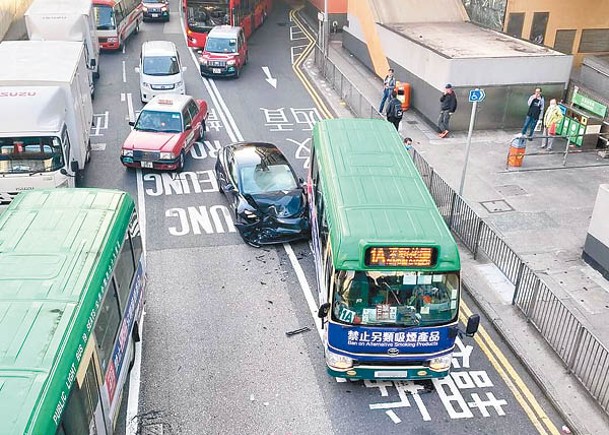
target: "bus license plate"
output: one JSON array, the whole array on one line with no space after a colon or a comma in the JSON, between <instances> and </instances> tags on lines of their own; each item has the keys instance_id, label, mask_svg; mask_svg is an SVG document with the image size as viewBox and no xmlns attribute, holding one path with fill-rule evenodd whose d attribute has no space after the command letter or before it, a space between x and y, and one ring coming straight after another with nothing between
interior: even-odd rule
<instances>
[{"instance_id":1,"label":"bus license plate","mask_svg":"<svg viewBox=\"0 0 609 435\"><path fill-rule=\"evenodd\" d=\"M159 14L155 13L153 13L151 14L152 18L156 18L159 17Z\"/></svg>"},{"instance_id":2,"label":"bus license plate","mask_svg":"<svg viewBox=\"0 0 609 435\"><path fill-rule=\"evenodd\" d=\"M406 371L375 371L374 373L374 377L377 378L407 378L408 376L408 372Z\"/></svg>"},{"instance_id":3,"label":"bus license plate","mask_svg":"<svg viewBox=\"0 0 609 435\"><path fill-rule=\"evenodd\" d=\"M212 68L212 73L217 74L221 74L221 69L219 68Z\"/></svg>"},{"instance_id":4,"label":"bus license plate","mask_svg":"<svg viewBox=\"0 0 609 435\"><path fill-rule=\"evenodd\" d=\"M141 163L141 167L144 168L153 168L153 162L142 161Z\"/></svg>"}]
</instances>

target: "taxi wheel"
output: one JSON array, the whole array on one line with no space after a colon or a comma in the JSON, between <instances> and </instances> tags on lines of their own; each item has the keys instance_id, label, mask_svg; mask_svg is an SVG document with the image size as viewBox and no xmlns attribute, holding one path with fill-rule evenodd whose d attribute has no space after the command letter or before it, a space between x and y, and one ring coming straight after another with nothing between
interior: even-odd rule
<instances>
[{"instance_id":1,"label":"taxi wheel","mask_svg":"<svg viewBox=\"0 0 609 435\"><path fill-rule=\"evenodd\" d=\"M205 136L205 124L203 120L199 126L199 140L204 140Z\"/></svg>"},{"instance_id":2,"label":"taxi wheel","mask_svg":"<svg viewBox=\"0 0 609 435\"><path fill-rule=\"evenodd\" d=\"M178 163L176 169L177 172L181 172L183 169L184 168L185 156L184 150L182 150L180 154Z\"/></svg>"}]
</instances>

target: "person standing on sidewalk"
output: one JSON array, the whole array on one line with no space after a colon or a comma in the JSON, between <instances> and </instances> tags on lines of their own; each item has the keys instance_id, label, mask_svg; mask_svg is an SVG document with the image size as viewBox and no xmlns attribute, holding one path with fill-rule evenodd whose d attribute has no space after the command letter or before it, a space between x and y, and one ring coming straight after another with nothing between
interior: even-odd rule
<instances>
[{"instance_id":1,"label":"person standing on sidewalk","mask_svg":"<svg viewBox=\"0 0 609 435\"><path fill-rule=\"evenodd\" d=\"M528 102L528 108L527 115L525 119L524 125L521 132L522 135L527 135L529 140L532 140L533 134L538 120L541 120L544 112L544 108L545 102L543 97L541 88L537 87L535 90L534 94L529 97Z\"/></svg>"},{"instance_id":2,"label":"person standing on sidewalk","mask_svg":"<svg viewBox=\"0 0 609 435\"><path fill-rule=\"evenodd\" d=\"M388 104L386 114L387 120L393 124L399 133L399 125L402 119L403 114L401 101L397 97L397 93L394 89L391 93L391 99Z\"/></svg>"},{"instance_id":3,"label":"person standing on sidewalk","mask_svg":"<svg viewBox=\"0 0 609 435\"><path fill-rule=\"evenodd\" d=\"M390 68L387 75L384 80L383 96L380 104L379 113L383 113L384 106L386 101L391 97L391 95L395 88L396 82L394 75L394 69Z\"/></svg>"},{"instance_id":4,"label":"person standing on sidewalk","mask_svg":"<svg viewBox=\"0 0 609 435\"><path fill-rule=\"evenodd\" d=\"M541 148L546 148L547 146L547 151L551 151L556 133L557 126L563 118L563 114L560 108L557 104L556 99L551 99L550 104L545 114L544 119L545 132L548 137L545 138L545 143L541 145Z\"/></svg>"},{"instance_id":5,"label":"person standing on sidewalk","mask_svg":"<svg viewBox=\"0 0 609 435\"><path fill-rule=\"evenodd\" d=\"M446 84L444 92L440 99L441 107L440 114L438 120L438 126L439 132L438 136L442 138L446 137L449 133L449 124L450 118L455 112L457 108L457 99L452 88L452 84Z\"/></svg>"}]
</instances>

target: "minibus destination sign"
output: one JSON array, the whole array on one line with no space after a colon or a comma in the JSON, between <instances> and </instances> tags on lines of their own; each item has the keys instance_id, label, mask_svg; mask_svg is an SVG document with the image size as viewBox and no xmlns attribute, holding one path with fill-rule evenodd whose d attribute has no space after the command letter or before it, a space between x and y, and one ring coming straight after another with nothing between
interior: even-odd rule
<instances>
[{"instance_id":1,"label":"minibus destination sign","mask_svg":"<svg viewBox=\"0 0 609 435\"><path fill-rule=\"evenodd\" d=\"M365 258L365 266L400 267L429 267L434 266L436 259L436 249L432 247L370 247L366 249Z\"/></svg>"}]
</instances>

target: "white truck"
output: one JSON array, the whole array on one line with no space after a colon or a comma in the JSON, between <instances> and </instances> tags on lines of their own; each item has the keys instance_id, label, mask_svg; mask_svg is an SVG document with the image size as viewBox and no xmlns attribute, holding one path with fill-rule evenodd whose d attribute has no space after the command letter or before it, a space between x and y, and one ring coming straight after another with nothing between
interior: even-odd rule
<instances>
[{"instance_id":1,"label":"white truck","mask_svg":"<svg viewBox=\"0 0 609 435\"><path fill-rule=\"evenodd\" d=\"M6 205L21 191L39 188L74 187L77 174L83 169L90 158L91 149L90 138L93 120L93 112L89 80L89 71L85 63L84 44L77 42L55 41L5 41L0 44L0 151L0 206Z\"/></svg>"},{"instance_id":2,"label":"white truck","mask_svg":"<svg viewBox=\"0 0 609 435\"><path fill-rule=\"evenodd\" d=\"M78 41L84 43L87 64L94 78L99 78L100 49L96 26L93 13L93 6L91 0L33 0L25 15L25 22L29 39L34 40L61 41Z\"/></svg>"}]
</instances>

